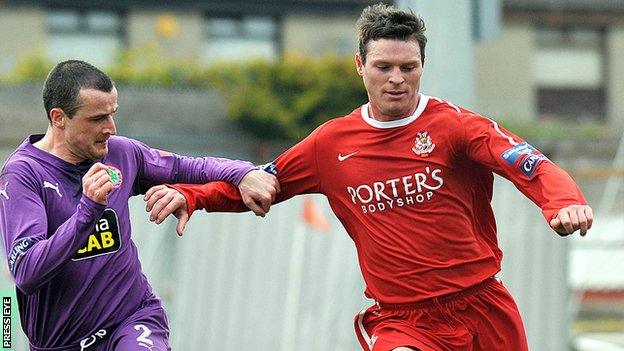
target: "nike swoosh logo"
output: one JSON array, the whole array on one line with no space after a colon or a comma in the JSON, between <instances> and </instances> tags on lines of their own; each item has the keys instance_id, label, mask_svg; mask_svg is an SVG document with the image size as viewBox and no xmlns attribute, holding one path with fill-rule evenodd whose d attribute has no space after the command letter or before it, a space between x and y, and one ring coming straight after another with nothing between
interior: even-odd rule
<instances>
[{"instance_id":1,"label":"nike swoosh logo","mask_svg":"<svg viewBox=\"0 0 624 351\"><path fill-rule=\"evenodd\" d=\"M343 161L352 156L358 153L360 151L356 151L354 152L353 152L349 154L342 156L344 155L340 154L338 155L338 159L339 161Z\"/></svg>"}]
</instances>

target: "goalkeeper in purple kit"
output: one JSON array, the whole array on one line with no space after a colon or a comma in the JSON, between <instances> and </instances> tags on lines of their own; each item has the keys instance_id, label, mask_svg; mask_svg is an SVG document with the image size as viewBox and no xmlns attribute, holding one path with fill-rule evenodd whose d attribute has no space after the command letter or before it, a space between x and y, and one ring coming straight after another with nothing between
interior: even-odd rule
<instances>
[{"instance_id":1,"label":"goalkeeper in purple kit","mask_svg":"<svg viewBox=\"0 0 624 351\"><path fill-rule=\"evenodd\" d=\"M203 183L215 180L227 181L239 187L253 212L263 213L268 209L279 187L275 178L266 172L255 170L250 163L217 158L189 158L153 149L138 141L116 136L114 116L118 108L116 88L108 76L88 63L73 60L60 63L51 71L44 85L43 98L49 125L45 135L31 135L13 152L5 164L0 175L0 230L9 269L15 281L22 327L29 340L31 350L169 350L167 319L160 300L154 293L141 269L136 247L131 238L128 201L131 196L142 194L153 185L164 183Z\"/></svg>"}]
</instances>

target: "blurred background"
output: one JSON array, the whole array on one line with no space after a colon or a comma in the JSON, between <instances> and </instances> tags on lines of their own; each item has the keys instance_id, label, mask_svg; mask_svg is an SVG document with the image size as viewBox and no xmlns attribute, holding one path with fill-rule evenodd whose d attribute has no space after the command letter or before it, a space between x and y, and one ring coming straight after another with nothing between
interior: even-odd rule
<instances>
[{"instance_id":1,"label":"blurred background","mask_svg":"<svg viewBox=\"0 0 624 351\"><path fill-rule=\"evenodd\" d=\"M379 1L347 0L117 1L56 1L0 0L0 159L5 160L27 135L45 132L47 123L40 93L45 75L57 61L72 58L87 60L108 72L118 85L120 106L116 122L120 134L144 141L153 147L190 155L212 155L266 163L326 119L346 114L367 100L352 59L357 46L355 23L363 7ZM385 2L418 12L426 21L428 42L422 92L465 106L495 120L532 143L569 172L581 186L595 212L595 225L587 238L560 238L550 231L538 209L505 180L497 177L493 202L504 256L502 278L517 300L526 325L531 350L546 351L624 350L624 23L624 0L406 0ZM323 196L308 196L275 206L267 218L259 219L250 214L194 214L183 239L176 237L174 219L157 226L149 222L140 199L131 199L134 235L145 273L164 302L171 322L171 344L175 350L359 350L353 331L353 316L372 303L363 297L363 285L352 242L332 214ZM13 299L13 350L27 350ZM7 268L0 269L0 294L16 296Z\"/></svg>"}]
</instances>

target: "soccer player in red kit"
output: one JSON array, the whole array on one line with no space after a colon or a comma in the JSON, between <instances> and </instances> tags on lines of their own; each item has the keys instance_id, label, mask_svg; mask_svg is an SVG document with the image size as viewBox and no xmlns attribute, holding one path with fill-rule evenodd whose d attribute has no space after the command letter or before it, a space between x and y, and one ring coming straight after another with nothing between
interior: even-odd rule
<instances>
[{"instance_id":1,"label":"soccer player in red kit","mask_svg":"<svg viewBox=\"0 0 624 351\"><path fill-rule=\"evenodd\" d=\"M592 223L592 211L574 181L540 152L490 119L438 98L420 94L419 89L425 56L424 22L414 14L380 4L365 8L358 22L359 51L355 56L357 71L363 79L370 101L346 116L329 120L300 142L279 156L266 170L277 175L281 188L276 201L280 202L299 194L320 193L327 197L332 209L356 245L359 262L366 286L366 296L375 300L375 304L355 316L355 331L363 349L376 351L443 350L522 351L528 348L524 329L515 301L495 275L501 270L502 253L498 246L495 220L491 206L494 172L512 181L520 191L540 207L547 222L559 235L566 236L578 230L584 236ZM152 219L160 222L171 212L184 218L194 210L221 211L247 211L235 186L224 183L209 183L204 185L174 185L172 189L163 186L152 188L146 195Z\"/></svg>"}]
</instances>

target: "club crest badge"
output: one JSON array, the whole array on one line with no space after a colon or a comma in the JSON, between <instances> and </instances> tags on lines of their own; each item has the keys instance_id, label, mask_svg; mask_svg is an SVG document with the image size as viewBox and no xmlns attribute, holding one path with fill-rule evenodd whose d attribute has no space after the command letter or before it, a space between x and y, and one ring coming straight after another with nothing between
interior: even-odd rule
<instances>
[{"instance_id":1,"label":"club crest badge","mask_svg":"<svg viewBox=\"0 0 624 351\"><path fill-rule=\"evenodd\" d=\"M122 174L120 170L112 166L108 166L108 167L107 171L110 178L111 183L113 184L113 188L118 188L121 186L123 178L122 179Z\"/></svg>"},{"instance_id":2,"label":"club crest badge","mask_svg":"<svg viewBox=\"0 0 624 351\"><path fill-rule=\"evenodd\" d=\"M412 150L417 155L424 157L428 157L430 153L435 149L435 145L432 141L431 137L426 130L418 133L418 135L415 140L415 144Z\"/></svg>"}]
</instances>

